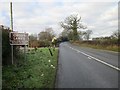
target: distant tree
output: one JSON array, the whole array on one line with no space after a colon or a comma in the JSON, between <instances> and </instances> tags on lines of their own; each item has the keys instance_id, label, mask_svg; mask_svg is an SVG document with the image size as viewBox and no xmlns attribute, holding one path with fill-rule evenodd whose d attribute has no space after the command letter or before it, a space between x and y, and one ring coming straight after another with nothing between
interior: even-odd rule
<instances>
[{"instance_id":1,"label":"distant tree","mask_svg":"<svg viewBox=\"0 0 120 90\"><path fill-rule=\"evenodd\" d=\"M43 31L38 34L39 40L41 40L42 41L47 39L47 37L48 33L44 31Z\"/></svg>"},{"instance_id":2,"label":"distant tree","mask_svg":"<svg viewBox=\"0 0 120 90\"><path fill-rule=\"evenodd\" d=\"M64 29L61 33L61 36L66 37L64 36L68 36L68 31Z\"/></svg>"},{"instance_id":3,"label":"distant tree","mask_svg":"<svg viewBox=\"0 0 120 90\"><path fill-rule=\"evenodd\" d=\"M79 40L83 40L85 32L86 31L78 31L79 39Z\"/></svg>"},{"instance_id":4,"label":"distant tree","mask_svg":"<svg viewBox=\"0 0 120 90\"><path fill-rule=\"evenodd\" d=\"M71 40L73 39L74 35L73 36L73 31L70 31L68 34L68 39Z\"/></svg>"},{"instance_id":5,"label":"distant tree","mask_svg":"<svg viewBox=\"0 0 120 90\"><path fill-rule=\"evenodd\" d=\"M85 40L89 40L92 33L92 30L88 30L83 33L84 37Z\"/></svg>"},{"instance_id":6,"label":"distant tree","mask_svg":"<svg viewBox=\"0 0 120 90\"><path fill-rule=\"evenodd\" d=\"M46 28L45 31L43 31L38 34L39 40L45 40L52 41L52 39L55 35L53 29L51 28Z\"/></svg>"},{"instance_id":7,"label":"distant tree","mask_svg":"<svg viewBox=\"0 0 120 90\"><path fill-rule=\"evenodd\" d=\"M29 40L32 41L37 40L37 35L36 34L32 34L30 35L29 36Z\"/></svg>"},{"instance_id":8,"label":"distant tree","mask_svg":"<svg viewBox=\"0 0 120 90\"><path fill-rule=\"evenodd\" d=\"M116 30L116 32L115 30L111 36L111 40L112 38L113 43L117 43L117 45L120 45L120 30Z\"/></svg>"},{"instance_id":9,"label":"distant tree","mask_svg":"<svg viewBox=\"0 0 120 90\"><path fill-rule=\"evenodd\" d=\"M50 46L51 44L51 40L52 42L53 37L55 37L55 36L54 32L52 28L46 28L45 31L43 31L38 34L39 40L40 42L44 42L44 46Z\"/></svg>"},{"instance_id":10,"label":"distant tree","mask_svg":"<svg viewBox=\"0 0 120 90\"><path fill-rule=\"evenodd\" d=\"M50 27L51 28L46 28L45 31L46 32L48 33L47 37L50 42L54 36L55 38L55 34L52 28Z\"/></svg>"},{"instance_id":11,"label":"distant tree","mask_svg":"<svg viewBox=\"0 0 120 90\"><path fill-rule=\"evenodd\" d=\"M111 37L116 39L120 39L120 30L117 30L114 32L113 33L111 36Z\"/></svg>"},{"instance_id":12,"label":"distant tree","mask_svg":"<svg viewBox=\"0 0 120 90\"><path fill-rule=\"evenodd\" d=\"M68 41L68 37L66 36L59 36L58 41L59 42L61 42Z\"/></svg>"},{"instance_id":13,"label":"distant tree","mask_svg":"<svg viewBox=\"0 0 120 90\"><path fill-rule=\"evenodd\" d=\"M79 38L77 30L78 28L82 28L85 29L86 27L82 25L81 21L81 17L77 15L70 15L70 16L66 18L63 22L60 22L61 27L65 29L66 30L72 30L73 32L73 40L78 40Z\"/></svg>"},{"instance_id":14,"label":"distant tree","mask_svg":"<svg viewBox=\"0 0 120 90\"><path fill-rule=\"evenodd\" d=\"M39 45L38 46L37 35L36 34L32 34L30 35L29 36L29 46L32 47L38 47Z\"/></svg>"}]
</instances>

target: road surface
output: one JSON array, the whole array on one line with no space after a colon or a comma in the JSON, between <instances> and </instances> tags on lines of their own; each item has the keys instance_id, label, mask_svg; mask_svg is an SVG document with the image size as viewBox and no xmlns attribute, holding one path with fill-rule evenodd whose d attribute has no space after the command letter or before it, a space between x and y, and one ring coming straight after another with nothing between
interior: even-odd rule
<instances>
[{"instance_id":1,"label":"road surface","mask_svg":"<svg viewBox=\"0 0 120 90\"><path fill-rule=\"evenodd\" d=\"M120 71L120 70L118 67L118 53L114 52L107 51L94 49L88 48L86 48L75 46L69 43L65 42L66 43L61 43L59 49L59 54L58 69L56 81L56 88L118 88L118 74Z\"/></svg>"}]
</instances>

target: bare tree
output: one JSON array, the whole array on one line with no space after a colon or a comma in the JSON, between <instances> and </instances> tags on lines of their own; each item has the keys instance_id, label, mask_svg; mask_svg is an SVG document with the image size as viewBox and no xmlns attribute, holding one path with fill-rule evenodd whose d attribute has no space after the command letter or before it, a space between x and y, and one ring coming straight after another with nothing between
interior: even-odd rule
<instances>
[{"instance_id":1,"label":"bare tree","mask_svg":"<svg viewBox=\"0 0 120 90\"><path fill-rule=\"evenodd\" d=\"M32 41L37 40L37 34L33 34L29 35L29 41Z\"/></svg>"},{"instance_id":2,"label":"bare tree","mask_svg":"<svg viewBox=\"0 0 120 90\"><path fill-rule=\"evenodd\" d=\"M78 40L79 38L78 39L78 34L77 29L80 28L78 29L82 28L85 29L86 27L82 25L81 21L81 17L77 15L70 15L70 16L66 18L63 22L60 23L61 27L65 29L66 30L73 30L73 40Z\"/></svg>"},{"instance_id":3,"label":"bare tree","mask_svg":"<svg viewBox=\"0 0 120 90\"><path fill-rule=\"evenodd\" d=\"M85 31L78 31L79 39L79 40L83 40L84 35Z\"/></svg>"},{"instance_id":4,"label":"bare tree","mask_svg":"<svg viewBox=\"0 0 120 90\"><path fill-rule=\"evenodd\" d=\"M92 33L92 30L87 30L87 31L83 33L84 37L84 39L89 40Z\"/></svg>"},{"instance_id":5,"label":"bare tree","mask_svg":"<svg viewBox=\"0 0 120 90\"><path fill-rule=\"evenodd\" d=\"M32 47L38 47L39 45L38 41L37 40L37 34L32 34L30 35L29 36L29 46Z\"/></svg>"},{"instance_id":6,"label":"bare tree","mask_svg":"<svg viewBox=\"0 0 120 90\"><path fill-rule=\"evenodd\" d=\"M114 32L113 33L111 36L113 38L120 39L120 30L117 30Z\"/></svg>"},{"instance_id":7,"label":"bare tree","mask_svg":"<svg viewBox=\"0 0 120 90\"><path fill-rule=\"evenodd\" d=\"M38 34L39 40L46 40L51 41L54 36L55 36L54 32L52 28L46 28L45 31L43 31Z\"/></svg>"}]
</instances>

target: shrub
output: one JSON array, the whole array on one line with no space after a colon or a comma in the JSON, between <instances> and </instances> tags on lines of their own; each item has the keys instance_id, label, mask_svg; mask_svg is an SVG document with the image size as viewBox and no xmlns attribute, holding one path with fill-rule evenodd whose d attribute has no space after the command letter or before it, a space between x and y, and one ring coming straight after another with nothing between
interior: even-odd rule
<instances>
[{"instance_id":1,"label":"shrub","mask_svg":"<svg viewBox=\"0 0 120 90\"><path fill-rule=\"evenodd\" d=\"M11 61L10 57L11 59L11 57L10 53L11 55L11 47L9 43L9 30L5 29L1 29L2 31L2 63L3 65L11 63L10 59Z\"/></svg>"},{"instance_id":2,"label":"shrub","mask_svg":"<svg viewBox=\"0 0 120 90\"><path fill-rule=\"evenodd\" d=\"M11 63L11 46L9 42L9 36L10 30L8 29L1 28L3 29L0 29L2 32L2 64L5 65L10 65ZM16 58L18 57L19 53L19 46L14 46L13 50L14 54L14 57L15 63L17 59Z\"/></svg>"}]
</instances>

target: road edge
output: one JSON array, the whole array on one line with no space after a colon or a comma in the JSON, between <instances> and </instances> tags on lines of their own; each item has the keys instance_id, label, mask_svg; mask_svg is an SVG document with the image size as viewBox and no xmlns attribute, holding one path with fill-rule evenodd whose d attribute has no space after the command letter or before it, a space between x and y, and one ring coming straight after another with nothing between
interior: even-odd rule
<instances>
[{"instance_id":1,"label":"road edge","mask_svg":"<svg viewBox=\"0 0 120 90\"><path fill-rule=\"evenodd\" d=\"M59 57L59 47L58 49L58 53L57 60L57 64L55 76L54 84L54 88L57 88L57 83L58 77L57 79L58 73L58 69L59 65L58 67L59 63L58 65Z\"/></svg>"}]
</instances>

